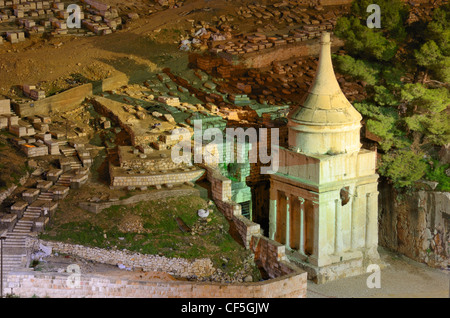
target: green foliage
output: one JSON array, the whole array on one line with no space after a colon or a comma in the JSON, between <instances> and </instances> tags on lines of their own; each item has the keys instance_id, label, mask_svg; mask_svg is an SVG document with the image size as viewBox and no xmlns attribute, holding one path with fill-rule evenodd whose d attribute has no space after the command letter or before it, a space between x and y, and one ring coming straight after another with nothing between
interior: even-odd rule
<instances>
[{"instance_id":1,"label":"green foliage","mask_svg":"<svg viewBox=\"0 0 450 318\"><path fill-rule=\"evenodd\" d=\"M445 56L435 41L431 40L421 46L420 50L416 50L414 54L416 59L417 64L426 68L432 71L436 78L444 82L450 82L450 70L449 72L450 64L450 57Z\"/></svg>"},{"instance_id":2,"label":"green foliage","mask_svg":"<svg viewBox=\"0 0 450 318\"><path fill-rule=\"evenodd\" d=\"M439 191L450 191L450 179L445 172L446 170L450 168L450 164L446 164L442 165L436 160L432 160L433 164L428 166L426 174L426 179L431 181L435 181L439 183L439 184L436 189Z\"/></svg>"},{"instance_id":3,"label":"green foliage","mask_svg":"<svg viewBox=\"0 0 450 318\"><path fill-rule=\"evenodd\" d=\"M447 4L436 9L433 14L433 18L427 25L425 34L427 38L437 43L441 49L441 52L447 56L450 56L450 4Z\"/></svg>"},{"instance_id":4,"label":"green foliage","mask_svg":"<svg viewBox=\"0 0 450 318\"><path fill-rule=\"evenodd\" d=\"M444 56L441 62L438 67L433 68L433 71L437 79L438 79L446 83L450 83L450 57L446 56L445 58Z\"/></svg>"},{"instance_id":5,"label":"green foliage","mask_svg":"<svg viewBox=\"0 0 450 318\"><path fill-rule=\"evenodd\" d=\"M421 113L439 113L447 109L450 105L450 94L448 90L443 87L434 89L430 89L419 83L413 84L405 84L401 91L401 96L402 100L408 103L410 109L418 111Z\"/></svg>"},{"instance_id":6,"label":"green foliage","mask_svg":"<svg viewBox=\"0 0 450 318\"><path fill-rule=\"evenodd\" d=\"M387 86L391 89L398 89L404 84L401 80L405 73L405 71L403 67L397 65L393 65L393 66L386 68L383 69L380 77L383 79Z\"/></svg>"},{"instance_id":7,"label":"green foliage","mask_svg":"<svg viewBox=\"0 0 450 318\"><path fill-rule=\"evenodd\" d=\"M439 65L442 59L442 55L441 51L438 46L435 42L431 40L422 45L422 46L419 51L415 51L415 55L416 59L418 65L423 66L430 68Z\"/></svg>"},{"instance_id":8,"label":"green foliage","mask_svg":"<svg viewBox=\"0 0 450 318\"><path fill-rule=\"evenodd\" d=\"M334 55L335 64L337 68L341 73L345 74L350 75L356 79L361 80L366 82L370 85L375 85L378 80L378 75L379 71L369 63L365 61L361 60L357 60L348 55Z\"/></svg>"},{"instance_id":9,"label":"green foliage","mask_svg":"<svg viewBox=\"0 0 450 318\"><path fill-rule=\"evenodd\" d=\"M346 40L345 45L346 51L353 52L359 56L366 56L377 61L389 61L394 57L398 49L397 45L394 40L390 40L385 37L382 32L375 29L369 29L366 25L362 25L359 19L355 17L343 17L338 20L335 30L335 34L339 37Z\"/></svg>"},{"instance_id":10,"label":"green foliage","mask_svg":"<svg viewBox=\"0 0 450 318\"><path fill-rule=\"evenodd\" d=\"M71 222L60 225L60 229L56 235L41 234L41 239L49 239L58 241L69 242L89 246L104 246L105 240L103 236L103 229L97 226L92 225L91 223L86 221L87 222Z\"/></svg>"},{"instance_id":11,"label":"green foliage","mask_svg":"<svg viewBox=\"0 0 450 318\"><path fill-rule=\"evenodd\" d=\"M379 137L379 149L385 153L378 173L391 179L397 187L410 186L425 174L426 163L422 159L423 154L418 150L414 152L410 150L414 143L414 149L430 150L434 147L450 143L450 93L447 87L443 87L443 82L450 82L450 4L434 9L432 21L422 21L409 25L405 23L409 14L409 8L399 0L353 0L351 14L339 19L334 33L345 41L345 48L350 56L335 57L335 64L341 73L352 76L355 80L364 80L370 85L367 87L368 99L353 106L363 115L366 123L366 130ZM365 12L369 4L378 4L381 9L381 29L369 29L366 25L366 21L371 12ZM411 82L420 79L423 83ZM425 69L425 77L420 76ZM442 170L436 173L442 176ZM442 86L436 89L436 84ZM402 50L397 50L398 45Z\"/></svg>"},{"instance_id":12,"label":"green foliage","mask_svg":"<svg viewBox=\"0 0 450 318\"><path fill-rule=\"evenodd\" d=\"M433 16L433 20L428 23L422 37L427 42L419 44L421 49L415 51L414 54L417 64L430 70L437 79L444 82L450 82L450 5L448 4L435 10Z\"/></svg>"},{"instance_id":13,"label":"green foliage","mask_svg":"<svg viewBox=\"0 0 450 318\"><path fill-rule=\"evenodd\" d=\"M410 150L399 150L397 151L390 152L382 156L382 162L379 168L379 172L383 175L391 179L396 187L408 187L413 185L414 183L425 175L427 168L427 164L423 160L423 154L417 154Z\"/></svg>"},{"instance_id":14,"label":"green foliage","mask_svg":"<svg viewBox=\"0 0 450 318\"><path fill-rule=\"evenodd\" d=\"M392 91L388 89L384 86L374 86L374 101L375 101L377 105L384 106L396 106L400 103L399 102L397 98L392 92Z\"/></svg>"},{"instance_id":15,"label":"green foliage","mask_svg":"<svg viewBox=\"0 0 450 318\"><path fill-rule=\"evenodd\" d=\"M410 130L420 132L424 135L426 140L431 143L437 145L444 145L450 143L450 116L446 111L441 114L425 115L416 114L405 118L405 122Z\"/></svg>"},{"instance_id":16,"label":"green foliage","mask_svg":"<svg viewBox=\"0 0 450 318\"><path fill-rule=\"evenodd\" d=\"M373 12L367 12L367 7L371 4L376 4L380 6L381 16L381 28L389 32L393 36L397 37L401 41L405 35L404 23L408 16L408 8L402 1L398 0L357 0L353 1L351 10L352 14L360 18L365 22L369 16Z\"/></svg>"},{"instance_id":17,"label":"green foliage","mask_svg":"<svg viewBox=\"0 0 450 318\"><path fill-rule=\"evenodd\" d=\"M355 103L354 106L364 117L368 118L366 122L366 129L381 138L380 147L383 151L387 152L393 147L401 148L409 146L412 143L406 138L404 133L398 127L399 117L394 108L388 107L382 107L370 102L366 101L361 103Z\"/></svg>"}]
</instances>

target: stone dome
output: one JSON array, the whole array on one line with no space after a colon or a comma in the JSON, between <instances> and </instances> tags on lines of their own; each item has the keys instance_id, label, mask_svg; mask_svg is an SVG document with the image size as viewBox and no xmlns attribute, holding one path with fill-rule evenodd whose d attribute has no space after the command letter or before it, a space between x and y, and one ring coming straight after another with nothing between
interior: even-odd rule
<instances>
[{"instance_id":1,"label":"stone dome","mask_svg":"<svg viewBox=\"0 0 450 318\"><path fill-rule=\"evenodd\" d=\"M320 42L321 46L318 66L313 83L308 92L303 99L301 106L293 110L288 116L289 136L289 144L290 148L304 153L315 154L333 154L350 153L359 150L361 146L360 141L360 132L362 116L351 104L344 95L337 81L333 68L331 56L331 47L330 34L327 32L323 32Z\"/></svg>"}]
</instances>

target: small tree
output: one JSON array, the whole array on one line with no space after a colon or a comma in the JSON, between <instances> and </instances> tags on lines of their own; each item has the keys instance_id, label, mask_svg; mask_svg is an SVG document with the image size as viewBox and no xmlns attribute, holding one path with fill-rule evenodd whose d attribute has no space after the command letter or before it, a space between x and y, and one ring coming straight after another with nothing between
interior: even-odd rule
<instances>
[{"instance_id":1,"label":"small tree","mask_svg":"<svg viewBox=\"0 0 450 318\"><path fill-rule=\"evenodd\" d=\"M416 154L411 150L398 150L400 151L391 152L383 156L381 165L379 167L379 172L383 175L391 179L395 187L399 188L411 186L418 180L424 176L427 170L427 164L423 160L423 154L421 153Z\"/></svg>"}]
</instances>

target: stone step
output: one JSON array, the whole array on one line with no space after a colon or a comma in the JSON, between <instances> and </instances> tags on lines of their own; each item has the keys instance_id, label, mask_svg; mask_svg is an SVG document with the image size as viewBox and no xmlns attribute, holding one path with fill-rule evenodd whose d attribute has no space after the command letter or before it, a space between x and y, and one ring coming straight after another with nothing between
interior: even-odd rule
<instances>
[{"instance_id":1,"label":"stone step","mask_svg":"<svg viewBox=\"0 0 450 318\"><path fill-rule=\"evenodd\" d=\"M22 225L33 224L36 218L36 217L35 217L28 216L24 217L20 220L17 222L16 226L18 225ZM25 218L27 219L24 219Z\"/></svg>"},{"instance_id":2,"label":"stone step","mask_svg":"<svg viewBox=\"0 0 450 318\"><path fill-rule=\"evenodd\" d=\"M13 230L13 232L16 232L16 230L19 230L31 228L34 224L34 222L30 223L24 224L17 224Z\"/></svg>"},{"instance_id":3,"label":"stone step","mask_svg":"<svg viewBox=\"0 0 450 318\"><path fill-rule=\"evenodd\" d=\"M18 222L15 227L14 229L18 229L25 228L29 227L33 225L35 221L29 221L31 222L26 221L28 222Z\"/></svg>"},{"instance_id":4,"label":"stone step","mask_svg":"<svg viewBox=\"0 0 450 318\"><path fill-rule=\"evenodd\" d=\"M7 247L25 247L26 245L26 240L24 239L20 241L10 241L12 242L8 241L8 242L6 241L4 242L5 246L4 244L5 249Z\"/></svg>"},{"instance_id":5,"label":"stone step","mask_svg":"<svg viewBox=\"0 0 450 318\"><path fill-rule=\"evenodd\" d=\"M27 209L27 211L40 211L42 208L38 206L28 206Z\"/></svg>"},{"instance_id":6,"label":"stone step","mask_svg":"<svg viewBox=\"0 0 450 318\"><path fill-rule=\"evenodd\" d=\"M9 246L4 246L4 249L8 248L11 249L24 249L26 248L25 245L13 244Z\"/></svg>"},{"instance_id":7,"label":"stone step","mask_svg":"<svg viewBox=\"0 0 450 318\"><path fill-rule=\"evenodd\" d=\"M41 209L37 209L29 210L28 209L24 212L24 216L28 216L29 214L29 216L38 215L41 213Z\"/></svg>"},{"instance_id":8,"label":"stone step","mask_svg":"<svg viewBox=\"0 0 450 318\"><path fill-rule=\"evenodd\" d=\"M20 237L20 235L17 231L16 233L13 229L13 231L8 233L6 239L18 237Z\"/></svg>"},{"instance_id":9,"label":"stone step","mask_svg":"<svg viewBox=\"0 0 450 318\"><path fill-rule=\"evenodd\" d=\"M25 216L24 218L23 216L23 218L19 220L17 224L21 224L20 223L24 224L29 223L33 223L34 221L34 217Z\"/></svg>"},{"instance_id":10,"label":"stone step","mask_svg":"<svg viewBox=\"0 0 450 318\"><path fill-rule=\"evenodd\" d=\"M26 247L25 243L18 243L16 244L11 244L6 246L5 244L4 249L25 249Z\"/></svg>"},{"instance_id":11,"label":"stone step","mask_svg":"<svg viewBox=\"0 0 450 318\"><path fill-rule=\"evenodd\" d=\"M38 209L27 209L24 213L25 216L25 213L41 213L42 209L40 208Z\"/></svg>"},{"instance_id":12,"label":"stone step","mask_svg":"<svg viewBox=\"0 0 450 318\"><path fill-rule=\"evenodd\" d=\"M25 213L24 211L24 216L26 217L35 218L40 216L41 215L41 211L36 211L38 212L32 211L34 212L27 211Z\"/></svg>"},{"instance_id":13,"label":"stone step","mask_svg":"<svg viewBox=\"0 0 450 318\"><path fill-rule=\"evenodd\" d=\"M26 236L25 235L23 236L7 237L4 242L5 243L21 242L26 240Z\"/></svg>"},{"instance_id":14,"label":"stone step","mask_svg":"<svg viewBox=\"0 0 450 318\"><path fill-rule=\"evenodd\" d=\"M42 193L38 196L41 197L51 197L54 195L52 193L48 192L44 193Z\"/></svg>"},{"instance_id":15,"label":"stone step","mask_svg":"<svg viewBox=\"0 0 450 318\"><path fill-rule=\"evenodd\" d=\"M25 228L32 226L34 223L34 221L29 221L31 222L23 222L17 223L14 229L18 229Z\"/></svg>"},{"instance_id":16,"label":"stone step","mask_svg":"<svg viewBox=\"0 0 450 318\"><path fill-rule=\"evenodd\" d=\"M24 243L26 241L26 237L25 236L22 238L17 238L11 239L7 238L4 242L5 244L9 244Z\"/></svg>"},{"instance_id":17,"label":"stone step","mask_svg":"<svg viewBox=\"0 0 450 318\"><path fill-rule=\"evenodd\" d=\"M14 232L10 232L12 233L8 233L8 235L6 239L6 240L10 239L21 238L25 237L27 235L22 234L24 233Z\"/></svg>"},{"instance_id":18,"label":"stone step","mask_svg":"<svg viewBox=\"0 0 450 318\"><path fill-rule=\"evenodd\" d=\"M20 235L24 236L28 235L31 231L32 227L27 227L29 228L20 228L14 231L14 233L19 234L18 236L20 236Z\"/></svg>"},{"instance_id":19,"label":"stone step","mask_svg":"<svg viewBox=\"0 0 450 318\"><path fill-rule=\"evenodd\" d=\"M15 262L20 261L18 262L22 261L22 258L24 258L20 255L3 255L3 260L4 264L7 263Z\"/></svg>"},{"instance_id":20,"label":"stone step","mask_svg":"<svg viewBox=\"0 0 450 318\"><path fill-rule=\"evenodd\" d=\"M31 233L31 229L32 229L31 227L28 229L19 230L15 233L19 233L23 235L27 235Z\"/></svg>"}]
</instances>

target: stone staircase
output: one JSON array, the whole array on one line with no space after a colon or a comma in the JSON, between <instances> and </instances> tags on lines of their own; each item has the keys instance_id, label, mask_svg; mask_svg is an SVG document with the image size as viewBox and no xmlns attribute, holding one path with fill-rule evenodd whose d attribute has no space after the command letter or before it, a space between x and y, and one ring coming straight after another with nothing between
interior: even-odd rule
<instances>
[{"instance_id":1,"label":"stone staircase","mask_svg":"<svg viewBox=\"0 0 450 318\"><path fill-rule=\"evenodd\" d=\"M70 187L72 176L72 175L66 173L66 174L61 175L55 185L60 186Z\"/></svg>"},{"instance_id":2,"label":"stone staircase","mask_svg":"<svg viewBox=\"0 0 450 318\"><path fill-rule=\"evenodd\" d=\"M60 152L66 157L72 157L76 156L76 149L72 147L65 145L61 146L60 147Z\"/></svg>"},{"instance_id":3,"label":"stone staircase","mask_svg":"<svg viewBox=\"0 0 450 318\"><path fill-rule=\"evenodd\" d=\"M4 275L13 270L23 268L27 266L27 256L26 241L27 237L31 232L33 228L34 221L40 214L40 212L25 211L23 216L16 224L13 231L7 233L6 238L3 243L3 269Z\"/></svg>"},{"instance_id":4,"label":"stone staircase","mask_svg":"<svg viewBox=\"0 0 450 318\"><path fill-rule=\"evenodd\" d=\"M4 243L3 250L4 248L3 263L3 287L6 288L7 280L7 274L15 270L20 270L27 267L27 256L26 252L24 253L11 253L5 252L5 245ZM4 295L5 297L5 293L3 293Z\"/></svg>"},{"instance_id":5,"label":"stone staircase","mask_svg":"<svg viewBox=\"0 0 450 318\"><path fill-rule=\"evenodd\" d=\"M14 270L26 268L28 265L28 259L26 243L28 237L32 234L35 229L35 225L38 220L44 213L44 211L47 207L46 205L38 204L37 205L32 203L27 206L22 216L13 227L12 231L8 231L6 238L3 243L3 267L4 275ZM41 191L35 202L43 201L48 202L54 201L54 195L51 189L45 191ZM66 178L62 178L59 184L64 184L67 182ZM4 279L4 287L6 282Z\"/></svg>"},{"instance_id":6,"label":"stone staircase","mask_svg":"<svg viewBox=\"0 0 450 318\"><path fill-rule=\"evenodd\" d=\"M50 201L54 200L53 199L53 192L52 194L51 190L47 190L46 192L41 192L38 197L37 200Z\"/></svg>"},{"instance_id":7,"label":"stone staircase","mask_svg":"<svg viewBox=\"0 0 450 318\"><path fill-rule=\"evenodd\" d=\"M73 170L79 169L83 167L82 163L79 159L78 156L74 155L76 156L67 156L60 160L61 169L66 172Z\"/></svg>"},{"instance_id":8,"label":"stone staircase","mask_svg":"<svg viewBox=\"0 0 450 318\"><path fill-rule=\"evenodd\" d=\"M21 219L17 222L12 231L7 233L6 239L3 243L3 273L4 277L3 282L3 286L6 287L6 274L14 270L23 269L28 267L28 258L26 243L27 237L32 233L35 222L42 214L42 209L39 207L34 207L28 206Z\"/></svg>"},{"instance_id":9,"label":"stone staircase","mask_svg":"<svg viewBox=\"0 0 450 318\"><path fill-rule=\"evenodd\" d=\"M46 182L52 181L56 187L41 187L38 195L27 201L27 206L17 213L19 219L8 233L3 243L3 268L4 274L18 269L22 270L28 266L29 258L27 247L27 238L36 231L41 231L49 219L49 209L53 212L57 205L56 201L63 199L66 190L63 188L70 188L73 177L81 186L87 178L87 172L82 172L88 168L84 167L84 162L80 156L76 148L71 145L65 140L60 140L58 143L60 147L60 151L62 155L62 160L65 164L65 168L62 174L56 174L53 180L50 179L50 175L46 174L47 178ZM39 178L42 174L34 176Z\"/></svg>"}]
</instances>

